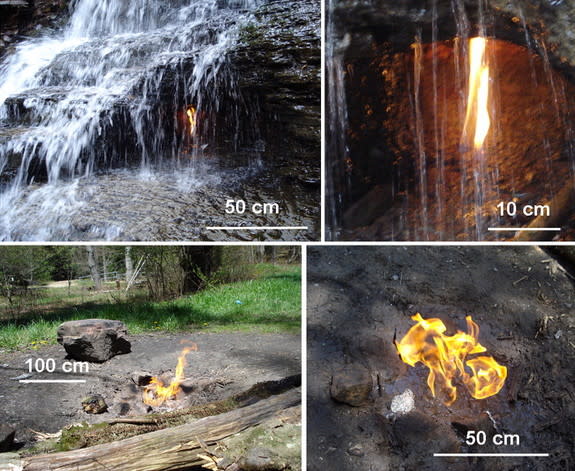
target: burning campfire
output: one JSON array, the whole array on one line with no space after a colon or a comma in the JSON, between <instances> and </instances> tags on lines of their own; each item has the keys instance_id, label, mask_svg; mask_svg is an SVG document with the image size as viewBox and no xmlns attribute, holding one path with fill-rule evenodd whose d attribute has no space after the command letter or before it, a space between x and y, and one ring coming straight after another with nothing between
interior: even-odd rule
<instances>
[{"instance_id":1,"label":"burning campfire","mask_svg":"<svg viewBox=\"0 0 575 471\"><path fill-rule=\"evenodd\" d=\"M497 394L503 386L507 375L507 368L499 364L490 356L480 356L465 360L470 355L486 352L486 348L478 342L479 327L472 319L470 315L466 317L468 333L459 331L452 336L445 335L446 325L438 318L425 319L418 313L411 317L416 323L396 346L403 361L411 366L421 362L430 369L427 383L435 398L437 390L445 397L444 404L451 405L456 399L458 395L454 381L461 381L475 399L483 399Z\"/></svg>"},{"instance_id":2,"label":"burning campfire","mask_svg":"<svg viewBox=\"0 0 575 471\"><path fill-rule=\"evenodd\" d=\"M191 345L183 349L178 359L174 377L170 384L166 386L162 380L157 377L153 377L149 383L145 388L142 399L145 404L151 406L156 407L161 405L167 400L175 398L181 390L180 385L185 380L184 369L186 365L186 357L189 352L193 351L197 351L197 344L191 344Z\"/></svg>"}]
</instances>

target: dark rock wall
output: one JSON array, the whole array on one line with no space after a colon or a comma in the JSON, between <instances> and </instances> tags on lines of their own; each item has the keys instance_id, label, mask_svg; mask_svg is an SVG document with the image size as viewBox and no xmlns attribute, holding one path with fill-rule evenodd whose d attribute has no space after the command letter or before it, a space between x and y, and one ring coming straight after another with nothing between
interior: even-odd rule
<instances>
[{"instance_id":1,"label":"dark rock wall","mask_svg":"<svg viewBox=\"0 0 575 471\"><path fill-rule=\"evenodd\" d=\"M481 2L474 0L407 0L400 2L392 0L342 0L337 2L335 8L337 21L345 25L344 30L369 30L386 24L391 25L397 20L422 25L429 25L433 21L435 5L437 22L445 24L445 19L454 16L454 12L465 11L471 23L471 29L478 14L478 4L483 3L488 22L493 21L492 12L506 16L515 23L525 22L534 35L542 34L556 62L575 66L575 25L573 21L575 17L575 0L517 0L513 2L506 0L492 0Z\"/></svg>"},{"instance_id":2,"label":"dark rock wall","mask_svg":"<svg viewBox=\"0 0 575 471\"><path fill-rule=\"evenodd\" d=\"M319 166L320 148L320 72L321 58L320 35L320 3L316 0L301 0L292 2L272 2L258 9L255 22L244 27L240 34L240 43L230 57L231 67L238 72L239 86L243 93L257 97L261 110L261 129L269 151L274 154L302 158L308 161L312 158Z\"/></svg>"},{"instance_id":3,"label":"dark rock wall","mask_svg":"<svg viewBox=\"0 0 575 471\"><path fill-rule=\"evenodd\" d=\"M12 49L16 43L24 37L32 36L36 35L45 28L54 28L60 26L69 13L68 6L71 0L28 0L28 6L0 6L0 58Z\"/></svg>"},{"instance_id":4,"label":"dark rock wall","mask_svg":"<svg viewBox=\"0 0 575 471\"><path fill-rule=\"evenodd\" d=\"M408 181L417 171L413 151L398 150L413 133L411 117L393 115L393 106L400 107L404 113L410 109L393 83L408 89L413 75L413 66L406 63L400 73L390 66L394 57L404 53L412 54L411 46L414 42L444 44L458 36L475 36L481 26L487 36L512 43L499 62L509 80L501 87L502 101L511 101L512 95L507 88L513 87L517 99L512 106L527 98L521 88L525 83L516 72L521 68L518 56L511 51L518 46L534 56L528 59L537 65L543 64L542 72L547 73L548 65L563 74L554 78L567 92L559 117L570 119L570 87L575 76L575 0L519 0L512 2L501 0L402 0L332 0L328 18L327 73L328 90L338 87L347 105L345 110L330 110L329 106L342 98L328 96L328 129L338 129L339 133L328 137L327 159L332 159L328 201L337 201L328 213L333 215L329 225L346 228L369 225L374 214L393 211L389 204L398 195L407 193L415 195L416 180ZM561 124L544 125L525 110L540 103L553 103L559 100L545 96L548 91L540 89L528 95L538 99L523 107L520 116L509 116L513 128L499 116L499 127L510 136L504 143L514 145L512 152L500 148L497 155L505 155L509 162L508 156L526 157L520 163L526 167L538 154L545 155L538 146L532 146L530 153L516 144L528 143L521 135L530 125L564 135L568 130ZM556 138L557 146L549 153L554 161L567 165L567 143ZM552 184L561 187L559 180L538 182L537 193L547 195ZM397 129L393 135L395 148L386 145L385 127ZM333 69L341 72L345 84L329 83L336 75ZM440 96L457 99L454 90L440 89ZM436 194L434 184L428 201L447 199L444 195ZM519 172L528 180L530 174L546 175L533 167L527 172ZM381 62L387 67L370 74L368 69ZM433 101L422 105L423 114L433 111ZM447 119L456 118L456 110L441 112ZM387 220L381 224L398 232L397 227ZM527 132L533 142L545 142L545 137L540 140ZM568 169L551 173L569 176ZM457 193L460 185L455 183L451 188ZM341 135L345 135L345 144L338 143ZM451 185L443 183L438 186L447 190ZM391 237L379 233L368 237ZM397 210L398 219L407 211ZM459 152L455 148L448 155L455 156ZM506 191L504 184L498 183L498 189ZM353 145L361 141L363 149ZM450 227L451 221L446 219L445 227ZM406 220L414 220L413 215L407 215ZM357 98L363 93L366 100ZM454 205L468 213L461 205ZM445 128L454 130L454 124ZM358 234L350 237L357 241ZM423 91L431 90L424 85ZM365 138L370 133L371 141Z\"/></svg>"}]
</instances>

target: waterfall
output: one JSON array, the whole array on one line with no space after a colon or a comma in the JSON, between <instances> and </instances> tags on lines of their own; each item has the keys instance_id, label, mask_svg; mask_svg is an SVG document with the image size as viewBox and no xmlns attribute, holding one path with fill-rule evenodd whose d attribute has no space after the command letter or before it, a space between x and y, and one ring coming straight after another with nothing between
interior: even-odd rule
<instances>
[{"instance_id":1,"label":"waterfall","mask_svg":"<svg viewBox=\"0 0 575 471\"><path fill-rule=\"evenodd\" d=\"M0 240L65 239L70 237L69 215L85 206L87 194L81 183L100 172L108 172L116 168L138 168L142 178L148 178L160 168L174 168L180 181L187 172L194 176L200 167L196 160L204 151L213 153L218 130L215 117L224 105L223 93L235 99L234 106L227 105L225 118L217 121L237 131L241 102L235 78L226 68L226 53L237 41L241 27L251 20L251 11L262 1L252 0L76 0L71 5L71 16L66 26L56 34L24 41L0 65ZM192 143L189 132L184 132L186 107L192 108L201 121L194 130ZM102 227L96 230L95 237L113 237L117 228ZM239 130L228 139L237 145ZM186 158L181 157L182 149L187 146Z\"/></svg>"},{"instance_id":2,"label":"waterfall","mask_svg":"<svg viewBox=\"0 0 575 471\"><path fill-rule=\"evenodd\" d=\"M343 55L346 47L346 38L338 38L333 17L336 0L329 0L327 7L326 31L326 64L327 76L326 80L327 94L327 119L329 136L327 154L337 156L337 160L327 169L326 180L327 207L326 211L327 227L327 239L338 239L341 223L341 215L339 210L343 203L343 191L340 185L345 176L345 161L347 157L347 146L345 137L347 129L347 108L345 92L344 65Z\"/></svg>"}]
</instances>

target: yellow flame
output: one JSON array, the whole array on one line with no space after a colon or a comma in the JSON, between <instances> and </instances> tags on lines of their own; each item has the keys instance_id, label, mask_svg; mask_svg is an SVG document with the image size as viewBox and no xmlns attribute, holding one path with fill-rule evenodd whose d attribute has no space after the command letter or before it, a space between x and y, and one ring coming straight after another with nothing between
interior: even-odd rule
<instances>
[{"instance_id":1,"label":"yellow flame","mask_svg":"<svg viewBox=\"0 0 575 471\"><path fill-rule=\"evenodd\" d=\"M489 69L485 55L487 40L482 37L476 37L469 40L469 69L468 96L466 113L463 131L464 136L470 135L470 130L473 120L475 125L473 142L475 149L481 149L491 124L488 109L489 87Z\"/></svg>"},{"instance_id":2,"label":"yellow flame","mask_svg":"<svg viewBox=\"0 0 575 471\"><path fill-rule=\"evenodd\" d=\"M161 405L167 400L175 397L180 391L180 385L185 378L184 373L184 369L186 365L185 356L191 351L197 351L197 347L194 343L192 346L184 348L179 357L178 360L174 377L170 384L167 387L158 377L153 377L150 382L146 387L143 393L143 402L148 405L156 407Z\"/></svg>"},{"instance_id":3,"label":"yellow flame","mask_svg":"<svg viewBox=\"0 0 575 471\"><path fill-rule=\"evenodd\" d=\"M485 347L478 343L479 327L470 316L466 317L468 333L459 331L453 336L445 336L446 327L440 319L423 319L418 312L412 319L417 322L396 345L403 361L411 366L421 362L429 368L427 383L434 397L438 389L446 397L445 404L450 405L457 399L457 390L453 383L455 379L459 379L464 384L475 399L483 399L498 393L503 386L507 375L507 368L499 364L490 356L481 356L465 360L468 355L485 352ZM472 373L468 373L466 366Z\"/></svg>"},{"instance_id":4,"label":"yellow flame","mask_svg":"<svg viewBox=\"0 0 575 471\"><path fill-rule=\"evenodd\" d=\"M195 107L191 106L187 109L186 114L187 114L190 127L190 135L194 136L195 132L197 123L196 116L197 112Z\"/></svg>"}]
</instances>

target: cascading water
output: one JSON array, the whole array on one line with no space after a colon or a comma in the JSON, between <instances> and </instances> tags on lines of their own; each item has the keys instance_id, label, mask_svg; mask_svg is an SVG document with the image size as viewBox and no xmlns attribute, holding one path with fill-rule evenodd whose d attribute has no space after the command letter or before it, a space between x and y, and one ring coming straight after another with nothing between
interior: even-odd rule
<instances>
[{"instance_id":1,"label":"cascading water","mask_svg":"<svg viewBox=\"0 0 575 471\"><path fill-rule=\"evenodd\" d=\"M333 190L328 187L328 238L359 240L464 240L509 239L530 224L556 225L561 211L564 218L572 193L575 156L573 149L573 84L551 64L544 34L532 35L518 4L514 8L518 16L503 14L487 1L435 0L428 2L380 2L376 5L334 5L328 19L326 59L328 70L328 143L327 166ZM539 203L549 206L555 217L541 222L527 214ZM501 202L510 202L514 208L528 208L525 214L501 214L497 208ZM328 43L347 45L343 51ZM336 112L331 107L344 106Z\"/></svg>"},{"instance_id":2,"label":"cascading water","mask_svg":"<svg viewBox=\"0 0 575 471\"><path fill-rule=\"evenodd\" d=\"M138 172L112 177L107 191L116 186L118 180L135 184L153 178L158 187L178 185L188 190L206 183L218 181L223 175L199 160L199 155L215 155L215 135L223 132L232 149L247 131L257 140L257 126L239 128L238 121L243 113L242 100L233 75L227 71L226 53L237 41L240 28L250 20L250 13L261 0L77 0L71 4L71 16L64 30L53 36L24 41L0 66L0 173L2 180L0 199L0 240L50 240L75 238L70 216L87 209L86 200L97 197L102 181L90 187L90 177L120 167L139 168ZM121 224L95 223L86 228L93 238L114 238L122 232ZM192 108L198 121L192 133L186 131L186 110ZM246 162L245 171L248 175L258 164L257 152Z\"/></svg>"},{"instance_id":3,"label":"cascading water","mask_svg":"<svg viewBox=\"0 0 575 471\"><path fill-rule=\"evenodd\" d=\"M339 186L345 178L345 171L343 164L347 152L345 141L345 135L347 131L347 109L345 93L343 54L345 47L344 40L340 43L336 34L333 13L334 15L335 0L329 0L327 5L326 58L326 67L328 76L327 111L329 135L333 137L328 142L329 147L328 152L333 155L337 155L341 158L335 161L327 173L326 190L330 202L326 212L328 239L339 239L338 227L341 216L339 209L343 203L342 198L343 192Z\"/></svg>"}]
</instances>

